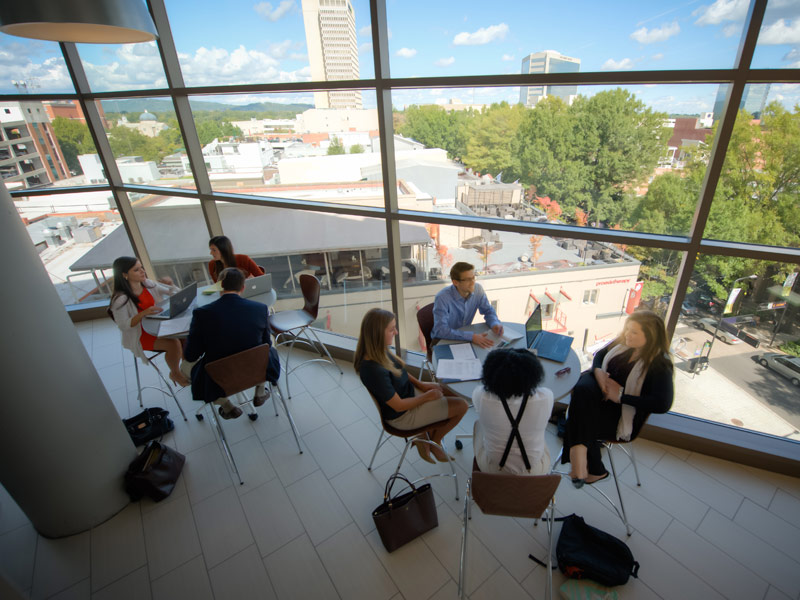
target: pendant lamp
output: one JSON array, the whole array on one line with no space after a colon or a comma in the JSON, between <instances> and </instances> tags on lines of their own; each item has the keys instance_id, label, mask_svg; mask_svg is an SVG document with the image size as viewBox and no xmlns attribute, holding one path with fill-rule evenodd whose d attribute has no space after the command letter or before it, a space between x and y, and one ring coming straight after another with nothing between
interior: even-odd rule
<instances>
[{"instance_id":1,"label":"pendant lamp","mask_svg":"<svg viewBox=\"0 0 800 600\"><path fill-rule=\"evenodd\" d=\"M0 32L22 37L64 42L87 43L130 43L151 41L157 38L156 28L143 0L0 0Z\"/></svg>"}]
</instances>

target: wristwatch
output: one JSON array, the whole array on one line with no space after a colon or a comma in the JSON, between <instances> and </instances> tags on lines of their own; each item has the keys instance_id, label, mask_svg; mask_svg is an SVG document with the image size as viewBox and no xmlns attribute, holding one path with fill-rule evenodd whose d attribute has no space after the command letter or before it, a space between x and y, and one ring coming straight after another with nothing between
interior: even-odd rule
<instances>
[{"instance_id":1,"label":"wristwatch","mask_svg":"<svg viewBox=\"0 0 800 600\"><path fill-rule=\"evenodd\" d=\"M618 399L620 403L623 396L624 391L624 387L621 386L619 392L619 393Z\"/></svg>"}]
</instances>

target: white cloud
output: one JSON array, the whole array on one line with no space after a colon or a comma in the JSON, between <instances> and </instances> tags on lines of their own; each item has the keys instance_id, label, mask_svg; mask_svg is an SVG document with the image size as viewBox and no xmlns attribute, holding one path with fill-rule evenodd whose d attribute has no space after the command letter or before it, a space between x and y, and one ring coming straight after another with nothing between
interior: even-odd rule
<instances>
[{"instance_id":1,"label":"white cloud","mask_svg":"<svg viewBox=\"0 0 800 600\"><path fill-rule=\"evenodd\" d=\"M359 47L359 54L369 53L372 52L373 46L371 42L364 42L366 43L362 43Z\"/></svg>"},{"instance_id":2,"label":"white cloud","mask_svg":"<svg viewBox=\"0 0 800 600\"><path fill-rule=\"evenodd\" d=\"M441 67L447 67L451 65L455 62L455 58L451 56L451 57L446 58L442 58L435 61L435 65Z\"/></svg>"},{"instance_id":3,"label":"white cloud","mask_svg":"<svg viewBox=\"0 0 800 600\"><path fill-rule=\"evenodd\" d=\"M723 34L725 38L735 36L740 34L742 29L742 23L732 23L726 25L723 29Z\"/></svg>"},{"instance_id":4,"label":"white cloud","mask_svg":"<svg viewBox=\"0 0 800 600\"><path fill-rule=\"evenodd\" d=\"M404 58L410 58L414 57L417 53L417 49L403 47L396 52L396 56Z\"/></svg>"},{"instance_id":5,"label":"white cloud","mask_svg":"<svg viewBox=\"0 0 800 600\"><path fill-rule=\"evenodd\" d=\"M358 34L361 36L366 37L371 37L372 33L371 25L367 25L358 30Z\"/></svg>"},{"instance_id":6,"label":"white cloud","mask_svg":"<svg viewBox=\"0 0 800 600\"><path fill-rule=\"evenodd\" d=\"M616 61L610 58L601 66L601 70L631 70L634 66L633 60L629 58L625 58L620 61Z\"/></svg>"},{"instance_id":7,"label":"white cloud","mask_svg":"<svg viewBox=\"0 0 800 600\"><path fill-rule=\"evenodd\" d=\"M213 47L209 49L202 47L196 50L193 55L179 54L181 66L187 85L196 86L256 83L261 82L289 82L306 81L310 79L310 69L307 65L298 70L286 71L281 69L279 61L264 52L248 49L241 45L231 53L227 50Z\"/></svg>"},{"instance_id":8,"label":"white cloud","mask_svg":"<svg viewBox=\"0 0 800 600\"><path fill-rule=\"evenodd\" d=\"M271 43L268 48L268 54L272 57L278 59L285 57L289 49L292 44L291 40L286 40L282 42Z\"/></svg>"},{"instance_id":9,"label":"white cloud","mask_svg":"<svg viewBox=\"0 0 800 600\"><path fill-rule=\"evenodd\" d=\"M458 33L454 38L452 43L455 45L484 45L499 40L503 40L509 31L509 27L504 22L500 24L478 29L477 31L471 33L467 32Z\"/></svg>"},{"instance_id":10,"label":"white cloud","mask_svg":"<svg viewBox=\"0 0 800 600\"><path fill-rule=\"evenodd\" d=\"M661 60L664 58L664 54L662 53L657 53L650 58L653 60Z\"/></svg>"},{"instance_id":11,"label":"white cloud","mask_svg":"<svg viewBox=\"0 0 800 600\"><path fill-rule=\"evenodd\" d=\"M709 6L703 6L692 13L695 16L699 15L699 17L695 22L696 25L716 25L726 21L742 21L746 15L749 5L749 0L717 0Z\"/></svg>"},{"instance_id":12,"label":"white cloud","mask_svg":"<svg viewBox=\"0 0 800 600\"><path fill-rule=\"evenodd\" d=\"M503 54L502 56L502 60L505 61L512 61L514 60L514 56L509 54Z\"/></svg>"},{"instance_id":13,"label":"white cloud","mask_svg":"<svg viewBox=\"0 0 800 600\"><path fill-rule=\"evenodd\" d=\"M680 32L680 28L676 20L669 24L664 24L657 28L649 29L646 27L642 27L630 34L630 38L642 44L647 44L666 41Z\"/></svg>"},{"instance_id":14,"label":"white cloud","mask_svg":"<svg viewBox=\"0 0 800 600\"><path fill-rule=\"evenodd\" d=\"M770 45L785 44L800 44L800 18L796 18L793 22L788 22L784 19L780 19L768 26L762 28L758 40L760 44Z\"/></svg>"},{"instance_id":15,"label":"white cloud","mask_svg":"<svg viewBox=\"0 0 800 600\"><path fill-rule=\"evenodd\" d=\"M288 57L292 60L304 61L308 61L308 57L307 53L290 53Z\"/></svg>"},{"instance_id":16,"label":"white cloud","mask_svg":"<svg viewBox=\"0 0 800 600\"><path fill-rule=\"evenodd\" d=\"M288 13L294 6L294 0L282 0L278 6L274 8L270 2L261 2L253 6L256 13L270 21L274 22L280 19Z\"/></svg>"}]
</instances>

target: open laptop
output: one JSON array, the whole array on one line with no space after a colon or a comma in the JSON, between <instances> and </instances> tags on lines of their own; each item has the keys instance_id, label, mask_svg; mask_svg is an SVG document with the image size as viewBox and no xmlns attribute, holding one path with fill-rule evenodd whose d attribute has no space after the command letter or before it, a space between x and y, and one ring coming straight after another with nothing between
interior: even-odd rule
<instances>
[{"instance_id":1,"label":"open laptop","mask_svg":"<svg viewBox=\"0 0 800 600\"><path fill-rule=\"evenodd\" d=\"M248 298L262 294L269 293L272 289L272 273L246 279L245 283L245 287L241 295L244 298Z\"/></svg>"},{"instance_id":2,"label":"open laptop","mask_svg":"<svg viewBox=\"0 0 800 600\"><path fill-rule=\"evenodd\" d=\"M197 295L197 282L191 284L156 305L164 309L159 313L154 315L150 315L149 318L156 319L171 319L179 315L189 307Z\"/></svg>"},{"instance_id":3,"label":"open laptop","mask_svg":"<svg viewBox=\"0 0 800 600\"><path fill-rule=\"evenodd\" d=\"M572 337L545 331L542 328L542 318L541 305L538 303L525 325L527 347L535 352L539 358L543 358L559 362L563 362L567 357L569 353L573 339Z\"/></svg>"}]
</instances>

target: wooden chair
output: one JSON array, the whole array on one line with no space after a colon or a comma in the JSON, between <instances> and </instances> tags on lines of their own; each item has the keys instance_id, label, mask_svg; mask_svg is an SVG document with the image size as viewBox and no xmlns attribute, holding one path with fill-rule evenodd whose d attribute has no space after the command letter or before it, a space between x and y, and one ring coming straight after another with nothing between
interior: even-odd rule
<instances>
[{"instance_id":1,"label":"wooden chair","mask_svg":"<svg viewBox=\"0 0 800 600\"><path fill-rule=\"evenodd\" d=\"M289 343L289 350L285 360L286 382L288 398L291 399L289 375L297 369L313 362L328 362L334 366L343 374L342 370L332 357L328 350L310 326L317 317L319 308L320 284L315 276L304 274L299 277L301 288L305 303L303 308L298 310L280 311L270 317L270 327L276 338L276 346ZM306 343L320 354L320 358L310 359L292 368L288 367L295 342ZM291 334L291 340L280 341L281 336L286 336ZM310 339L313 334L314 340ZM305 334L305 338L300 337Z\"/></svg>"},{"instance_id":2,"label":"wooden chair","mask_svg":"<svg viewBox=\"0 0 800 600\"><path fill-rule=\"evenodd\" d=\"M423 443L440 448L447 456L451 472L429 475L420 479L427 479L434 477L453 477L455 486L455 499L459 500L458 483L458 478L454 462L447 451L443 443L439 444L430 440L428 433L445 424L446 420L436 422L411 430L402 430L393 427L383 419L379 403L371 393L370 394L378 413L382 428L368 468L370 472L379 448L393 436L403 438L406 443L394 474L398 474L410 446L416 442ZM417 437L424 435L424 439Z\"/></svg>"},{"instance_id":3,"label":"wooden chair","mask_svg":"<svg viewBox=\"0 0 800 600\"><path fill-rule=\"evenodd\" d=\"M289 421L298 447L299 453L303 453L299 440L299 436L295 423L282 394L279 384L266 381L266 375L269 358L270 344L264 344L211 362L205 365L206 373L222 390L229 399L259 384L265 383L269 385L273 404L277 393ZM217 430L224 451L241 485L243 482L224 433L219 419L214 410L215 405L206 402L205 406L210 406L209 412ZM239 402L239 406L251 404L253 400L245 398L245 402ZM253 413L257 417L254 406ZM278 415L276 404L276 416Z\"/></svg>"},{"instance_id":4,"label":"wooden chair","mask_svg":"<svg viewBox=\"0 0 800 600\"><path fill-rule=\"evenodd\" d=\"M548 544L546 590L547 597L552 598L552 572L554 497L561 480L560 476L552 474L529 476L482 472L473 458L472 475L467 484L464 505L458 587L460 598L464 599L466 591L466 571L468 527L471 516L471 501L473 500L484 514L511 517L540 519L547 511Z\"/></svg>"}]
</instances>

